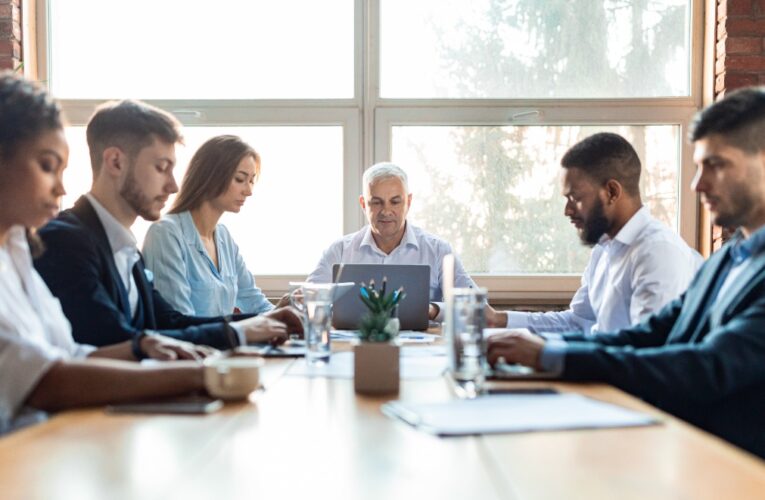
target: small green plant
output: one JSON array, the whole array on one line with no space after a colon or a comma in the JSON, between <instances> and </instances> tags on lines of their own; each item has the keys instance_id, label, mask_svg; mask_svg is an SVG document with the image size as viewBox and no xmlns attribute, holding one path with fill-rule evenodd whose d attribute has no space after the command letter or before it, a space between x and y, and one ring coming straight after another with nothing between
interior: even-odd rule
<instances>
[{"instance_id":1,"label":"small green plant","mask_svg":"<svg viewBox=\"0 0 765 500\"><path fill-rule=\"evenodd\" d=\"M397 331L390 331L389 322L392 313L402 299L406 298L402 287L386 295L387 280L383 277L383 284L379 291L375 289L374 281L370 282L369 286L362 283L360 294L360 298L370 311L361 320L359 337L362 341L373 342L389 342L397 333Z\"/></svg>"}]
</instances>

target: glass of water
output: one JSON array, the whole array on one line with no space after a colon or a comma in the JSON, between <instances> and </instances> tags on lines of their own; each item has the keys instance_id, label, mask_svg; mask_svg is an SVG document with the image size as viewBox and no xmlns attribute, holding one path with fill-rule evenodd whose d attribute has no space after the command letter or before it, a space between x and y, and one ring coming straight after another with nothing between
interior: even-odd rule
<instances>
[{"instance_id":1,"label":"glass of water","mask_svg":"<svg viewBox=\"0 0 765 500\"><path fill-rule=\"evenodd\" d=\"M302 283L300 287L290 293L290 302L301 314L304 330L306 349L306 360L309 365L328 363L331 352L330 337L333 293L335 285L331 284Z\"/></svg>"},{"instance_id":2,"label":"glass of water","mask_svg":"<svg viewBox=\"0 0 765 500\"><path fill-rule=\"evenodd\" d=\"M485 343L483 337L483 331L485 327L485 307L487 295L487 289L461 288L454 288L451 294L447 299L447 315L445 319L445 327L449 349L450 372L457 384L465 393L469 397L474 397L480 393L484 380L486 365Z\"/></svg>"}]
</instances>

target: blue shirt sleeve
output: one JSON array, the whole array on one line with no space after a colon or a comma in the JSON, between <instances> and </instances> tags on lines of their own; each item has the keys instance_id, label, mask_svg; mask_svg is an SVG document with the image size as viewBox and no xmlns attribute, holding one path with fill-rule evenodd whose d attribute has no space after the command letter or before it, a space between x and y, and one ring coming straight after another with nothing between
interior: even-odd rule
<instances>
[{"instance_id":1,"label":"blue shirt sleeve","mask_svg":"<svg viewBox=\"0 0 765 500\"><path fill-rule=\"evenodd\" d=\"M179 228L172 222L163 220L156 222L150 226L145 238L143 248L143 254L146 267L153 272L154 280L154 287L173 308L183 314L192 316L197 314L191 299L191 289L187 274L187 268L185 250L185 243Z\"/></svg>"}]
</instances>

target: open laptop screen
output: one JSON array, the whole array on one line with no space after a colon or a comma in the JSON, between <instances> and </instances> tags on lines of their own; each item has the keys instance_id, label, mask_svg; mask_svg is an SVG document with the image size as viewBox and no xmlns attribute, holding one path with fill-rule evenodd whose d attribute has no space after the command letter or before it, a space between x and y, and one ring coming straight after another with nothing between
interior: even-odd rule
<instances>
[{"instance_id":1,"label":"open laptop screen","mask_svg":"<svg viewBox=\"0 0 765 500\"><path fill-rule=\"evenodd\" d=\"M333 306L333 327L339 329L356 330L359 326L361 318L368 311L359 296L362 282L368 285L373 279L377 287L381 286L383 278L387 278L387 290L394 290L400 287L404 288L406 296L397 307L401 330L424 330L428 328L429 285L430 275L430 265L369 264L334 264L333 269L333 280L338 281L338 272L343 268L339 280L346 282L351 281L355 283L354 288L337 300Z\"/></svg>"}]
</instances>

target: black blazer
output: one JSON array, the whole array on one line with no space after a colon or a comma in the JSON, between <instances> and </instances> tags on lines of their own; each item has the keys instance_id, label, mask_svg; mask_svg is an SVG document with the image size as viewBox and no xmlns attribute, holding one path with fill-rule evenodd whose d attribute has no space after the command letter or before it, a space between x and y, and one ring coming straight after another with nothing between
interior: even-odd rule
<instances>
[{"instance_id":1,"label":"black blazer","mask_svg":"<svg viewBox=\"0 0 765 500\"><path fill-rule=\"evenodd\" d=\"M158 330L162 335L218 348L230 348L235 340L221 318L207 318L186 316L174 310L153 287L142 259L133 267L133 275L139 294L139 299L135 317L131 317L127 292L118 273L105 231L95 211L87 198L81 197L72 209L63 212L39 231L46 247L44 254L35 261L35 266L54 295L60 300L65 314L72 325L74 339L80 343L103 346L128 340L144 329Z\"/></svg>"},{"instance_id":2,"label":"black blazer","mask_svg":"<svg viewBox=\"0 0 765 500\"><path fill-rule=\"evenodd\" d=\"M638 325L613 333L600 334L587 339L580 335L564 335L569 344L566 350L563 379L601 381L614 385L698 426L722 437L760 456L765 458L765 251L754 255L748 265L724 294L712 300L711 295L730 259L730 242L710 258L699 271L684 294Z\"/></svg>"}]
</instances>

